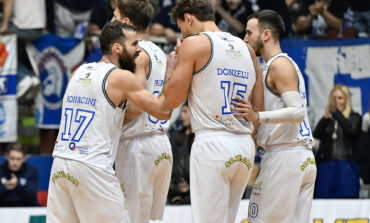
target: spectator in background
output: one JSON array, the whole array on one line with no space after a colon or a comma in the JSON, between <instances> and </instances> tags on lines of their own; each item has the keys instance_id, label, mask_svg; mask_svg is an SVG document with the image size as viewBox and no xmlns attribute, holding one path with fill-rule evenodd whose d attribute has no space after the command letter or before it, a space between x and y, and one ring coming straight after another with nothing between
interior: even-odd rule
<instances>
[{"instance_id":1,"label":"spectator in background","mask_svg":"<svg viewBox=\"0 0 370 223\"><path fill-rule=\"evenodd\" d=\"M370 105L368 111L363 117L362 128L362 132L360 136L359 135L358 146L358 152L357 156L358 162L360 169L360 175L365 185L366 184L370 184L370 161L369 163L370 157L370 151L369 147L370 143Z\"/></svg>"},{"instance_id":2,"label":"spectator in background","mask_svg":"<svg viewBox=\"0 0 370 223\"><path fill-rule=\"evenodd\" d=\"M222 31L231 33L233 35L240 37L244 37L245 29L248 16L253 13L253 10L250 2L245 1L241 0L211 0L216 12L216 23Z\"/></svg>"},{"instance_id":3,"label":"spectator in background","mask_svg":"<svg viewBox=\"0 0 370 223\"><path fill-rule=\"evenodd\" d=\"M349 5L351 8L353 12L353 27L359 31L359 36L364 36L362 37L370 36L370 1L368 0L349 0Z\"/></svg>"},{"instance_id":4,"label":"spectator in background","mask_svg":"<svg viewBox=\"0 0 370 223\"><path fill-rule=\"evenodd\" d=\"M39 84L39 80L30 71L31 67L25 50L25 46L27 42L34 41L40 38L46 25L46 17L45 0L3 0L3 16L0 31L0 33L15 33L18 38L18 52L17 93L18 98L24 95L30 87L35 87Z\"/></svg>"},{"instance_id":5,"label":"spectator in background","mask_svg":"<svg viewBox=\"0 0 370 223\"><path fill-rule=\"evenodd\" d=\"M313 134L315 138L320 139L319 149L316 155L316 160L318 163L318 167L316 185L316 198L355 198L359 196L359 170L358 166L355 162L356 144L357 138L361 131L361 116L352 111L350 95L347 87L343 85L336 85L330 92L329 100L324 117L318 123Z\"/></svg>"},{"instance_id":6,"label":"spectator in background","mask_svg":"<svg viewBox=\"0 0 370 223\"><path fill-rule=\"evenodd\" d=\"M171 0L172 4L166 6L162 8L158 14L154 17L150 31L151 36L165 36L167 40L171 43L176 43L178 34L180 31L177 26L173 21L171 17L170 16L170 12L174 6L175 2L175 0ZM167 0L167 4L169 3Z\"/></svg>"},{"instance_id":7,"label":"spectator in background","mask_svg":"<svg viewBox=\"0 0 370 223\"><path fill-rule=\"evenodd\" d=\"M101 32L103 27L106 23L110 21L113 16L113 10L111 6L111 1L109 0L105 0L98 5L98 7L94 8L90 16L89 23L87 30L87 36L92 35L99 36Z\"/></svg>"},{"instance_id":8,"label":"spectator in background","mask_svg":"<svg viewBox=\"0 0 370 223\"><path fill-rule=\"evenodd\" d=\"M194 134L191 129L190 122L190 112L187 102L182 106L180 115L181 121L180 128L170 131L170 136L173 158L173 162L172 175L169 193L168 196L169 202L172 204L190 204L190 180L189 176L190 162L190 156L191 146L194 140Z\"/></svg>"},{"instance_id":9,"label":"spectator in background","mask_svg":"<svg viewBox=\"0 0 370 223\"><path fill-rule=\"evenodd\" d=\"M36 169L30 166L26 163L26 159L25 154L20 143L15 143L13 144L9 144L5 156L5 161L0 167L0 206L12 207L13 206L38 206L37 197L37 192L39 179L39 175Z\"/></svg>"},{"instance_id":10,"label":"spectator in background","mask_svg":"<svg viewBox=\"0 0 370 223\"><path fill-rule=\"evenodd\" d=\"M343 16L347 8L347 0L307 0L296 0L299 5L299 10L295 24L295 31L299 34L305 34L314 36L319 37L324 37L328 34L330 39L335 38L341 29Z\"/></svg>"},{"instance_id":11,"label":"spectator in background","mask_svg":"<svg viewBox=\"0 0 370 223\"><path fill-rule=\"evenodd\" d=\"M103 0L55 0L54 5L54 11L53 15L55 27L55 33L62 37L66 37L73 36L76 34L78 39L85 28L86 29L91 13L94 8L104 7L103 4L104 4Z\"/></svg>"}]
</instances>

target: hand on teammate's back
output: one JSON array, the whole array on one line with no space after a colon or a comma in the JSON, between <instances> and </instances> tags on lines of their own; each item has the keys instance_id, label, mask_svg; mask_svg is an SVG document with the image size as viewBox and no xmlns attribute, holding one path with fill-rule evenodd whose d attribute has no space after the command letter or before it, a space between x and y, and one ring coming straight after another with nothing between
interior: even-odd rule
<instances>
[{"instance_id":1,"label":"hand on teammate's back","mask_svg":"<svg viewBox=\"0 0 370 223\"><path fill-rule=\"evenodd\" d=\"M250 102L240 97L236 96L235 99L238 101L232 101L231 103L237 107L233 108L232 107L233 115L236 116L240 116L251 122L258 122L258 117L259 119L258 113L254 111Z\"/></svg>"}]
</instances>

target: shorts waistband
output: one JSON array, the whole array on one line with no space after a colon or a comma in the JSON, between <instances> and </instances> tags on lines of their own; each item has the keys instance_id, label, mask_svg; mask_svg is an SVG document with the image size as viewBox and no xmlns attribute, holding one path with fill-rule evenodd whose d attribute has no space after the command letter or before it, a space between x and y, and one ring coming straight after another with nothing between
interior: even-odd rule
<instances>
[{"instance_id":1,"label":"shorts waistband","mask_svg":"<svg viewBox=\"0 0 370 223\"><path fill-rule=\"evenodd\" d=\"M231 136L239 135L240 136L247 136L251 137L252 136L248 133L243 133L233 132L222 130L203 130L195 133L195 137L200 138L204 138L204 137L221 135L228 136L228 135Z\"/></svg>"},{"instance_id":2,"label":"shorts waistband","mask_svg":"<svg viewBox=\"0 0 370 223\"><path fill-rule=\"evenodd\" d=\"M294 144L276 144L278 145L267 146L264 148L264 152L266 153L273 152L284 151L300 149L307 150L311 150L312 152L312 148L311 148L307 146Z\"/></svg>"},{"instance_id":3,"label":"shorts waistband","mask_svg":"<svg viewBox=\"0 0 370 223\"><path fill-rule=\"evenodd\" d=\"M166 131L161 132L157 131L159 132L154 132L142 133L134 135L128 136L121 135L120 139L130 139L134 138L143 137L157 135L166 135Z\"/></svg>"}]
</instances>

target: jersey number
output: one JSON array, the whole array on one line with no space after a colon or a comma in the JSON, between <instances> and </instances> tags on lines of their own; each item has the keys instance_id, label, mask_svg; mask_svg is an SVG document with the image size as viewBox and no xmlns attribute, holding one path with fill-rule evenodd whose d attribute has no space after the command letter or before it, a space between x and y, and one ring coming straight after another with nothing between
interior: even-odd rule
<instances>
[{"instance_id":1,"label":"jersey number","mask_svg":"<svg viewBox=\"0 0 370 223\"><path fill-rule=\"evenodd\" d=\"M64 141L68 141L73 133L71 133L71 127L73 118L73 114L76 113L74 120L74 122L79 123L79 125L71 140L71 141L75 142L79 142L93 119L94 119L95 112L86 110L79 109L75 110L70 108L66 108L64 112L65 122L64 129L61 136L61 140Z\"/></svg>"},{"instance_id":2,"label":"jersey number","mask_svg":"<svg viewBox=\"0 0 370 223\"><path fill-rule=\"evenodd\" d=\"M234 98L237 96L241 97L241 98L245 99L244 94L246 93L247 89L247 85L242 84L238 83L233 83L232 86L232 91L230 91L231 86L231 82L229 81L221 81L221 89L223 90L224 96L224 104L222 107L222 114L232 114L232 113L229 101L234 101L239 102ZM231 94L229 93L232 92Z\"/></svg>"},{"instance_id":3,"label":"jersey number","mask_svg":"<svg viewBox=\"0 0 370 223\"><path fill-rule=\"evenodd\" d=\"M159 119L158 119L154 117L149 114L148 113L148 118L151 123L156 124L158 123ZM157 96L161 93L158 91L154 91L153 94L155 96ZM164 120L166 121L162 121L161 124L164 124L168 122L168 120Z\"/></svg>"},{"instance_id":4,"label":"jersey number","mask_svg":"<svg viewBox=\"0 0 370 223\"><path fill-rule=\"evenodd\" d=\"M310 136L310 129L308 128L306 122L305 124L305 119L300 125L300 131L299 129L300 134L302 137L309 136Z\"/></svg>"}]
</instances>

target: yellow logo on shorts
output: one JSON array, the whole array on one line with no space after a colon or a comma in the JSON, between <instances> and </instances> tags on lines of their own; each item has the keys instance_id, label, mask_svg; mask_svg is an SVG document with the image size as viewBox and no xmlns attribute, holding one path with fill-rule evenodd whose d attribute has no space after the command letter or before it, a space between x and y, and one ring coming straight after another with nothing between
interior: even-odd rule
<instances>
[{"instance_id":1,"label":"yellow logo on shorts","mask_svg":"<svg viewBox=\"0 0 370 223\"><path fill-rule=\"evenodd\" d=\"M311 164L315 165L316 167L316 163L314 159L308 158L301 166L300 168L302 172L303 171L304 171L307 166Z\"/></svg>"},{"instance_id":2,"label":"yellow logo on shorts","mask_svg":"<svg viewBox=\"0 0 370 223\"><path fill-rule=\"evenodd\" d=\"M245 157L242 157L242 155L236 155L235 158L230 158L229 161L225 162L225 166L228 168L234 163L238 161L244 163L248 168L249 169L251 168L251 164L250 160Z\"/></svg>"},{"instance_id":3,"label":"yellow logo on shorts","mask_svg":"<svg viewBox=\"0 0 370 223\"><path fill-rule=\"evenodd\" d=\"M157 166L161 161L165 159L169 161L171 165L172 163L172 158L170 154L163 153L161 156L158 156L158 159L154 161L155 165Z\"/></svg>"},{"instance_id":4,"label":"yellow logo on shorts","mask_svg":"<svg viewBox=\"0 0 370 223\"><path fill-rule=\"evenodd\" d=\"M64 171L60 171L58 172L57 173L53 175L52 182L55 183L55 181L59 178L64 178L70 181L71 182L77 187L79 183L80 182L68 173L66 175Z\"/></svg>"}]
</instances>

